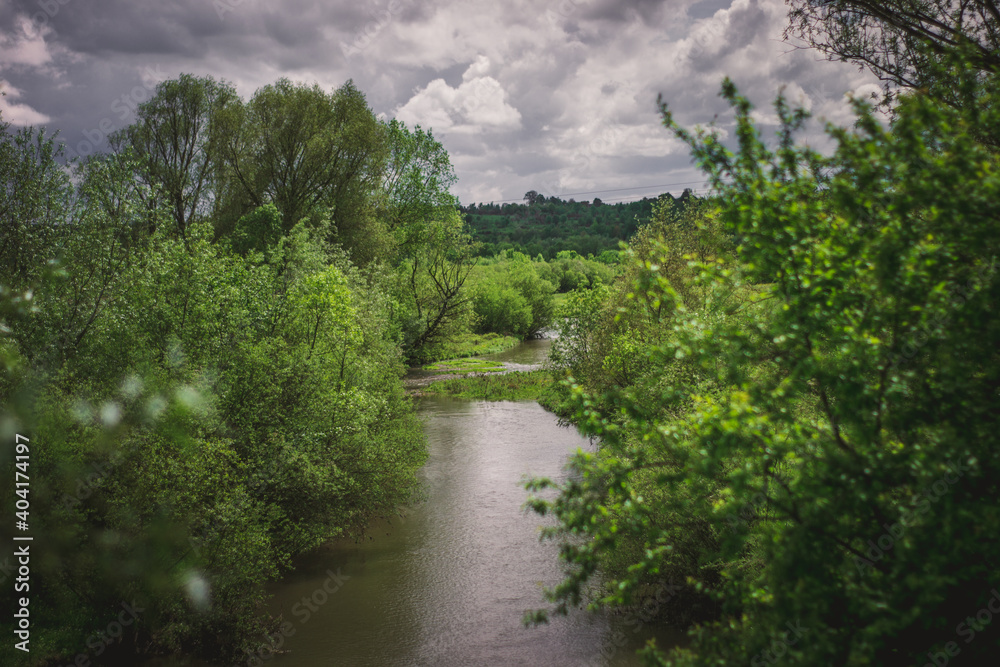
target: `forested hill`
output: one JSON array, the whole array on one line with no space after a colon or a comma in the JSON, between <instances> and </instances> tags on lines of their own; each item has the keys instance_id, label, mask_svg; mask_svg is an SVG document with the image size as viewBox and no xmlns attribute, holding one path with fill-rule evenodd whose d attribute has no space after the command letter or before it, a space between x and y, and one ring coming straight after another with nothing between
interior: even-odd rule
<instances>
[{"instance_id":1,"label":"forested hill","mask_svg":"<svg viewBox=\"0 0 1000 667\"><path fill-rule=\"evenodd\" d=\"M675 198L669 193L636 201L605 204L599 198L589 201L563 200L553 196L548 198L532 190L524 196L525 203L475 204L460 208L476 240L480 242L479 255L492 256L509 248L534 257L540 254L550 260L560 251L573 250L584 256L591 255L598 257L605 252L618 250L619 242L629 239L638 228L648 223L651 217L654 203L665 198L676 205L684 202L693 195L687 190L679 197Z\"/></svg>"}]
</instances>

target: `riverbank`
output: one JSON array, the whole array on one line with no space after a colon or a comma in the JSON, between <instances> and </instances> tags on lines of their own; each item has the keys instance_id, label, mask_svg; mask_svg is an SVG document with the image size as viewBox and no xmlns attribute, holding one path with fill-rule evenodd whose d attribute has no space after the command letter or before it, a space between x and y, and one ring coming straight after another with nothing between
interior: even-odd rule
<instances>
[{"instance_id":1,"label":"riverbank","mask_svg":"<svg viewBox=\"0 0 1000 667\"><path fill-rule=\"evenodd\" d=\"M450 360L496 354L515 348L522 342L520 338L493 333L485 334L469 334L458 336L441 344L432 351L430 355L422 360L425 364Z\"/></svg>"},{"instance_id":2,"label":"riverbank","mask_svg":"<svg viewBox=\"0 0 1000 667\"><path fill-rule=\"evenodd\" d=\"M489 401L508 400L512 401L523 400L531 400L538 401L554 384L552 372L544 370L513 371L457 377L435 381L423 389L423 393Z\"/></svg>"}]
</instances>

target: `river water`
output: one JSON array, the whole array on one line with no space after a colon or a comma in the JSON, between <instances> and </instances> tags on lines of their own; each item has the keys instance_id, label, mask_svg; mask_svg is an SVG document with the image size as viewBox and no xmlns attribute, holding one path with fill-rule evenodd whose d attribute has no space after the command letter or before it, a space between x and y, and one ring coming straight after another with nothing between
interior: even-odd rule
<instances>
[{"instance_id":1,"label":"river water","mask_svg":"<svg viewBox=\"0 0 1000 667\"><path fill-rule=\"evenodd\" d=\"M612 666L641 664L634 654L654 632L640 616L603 616L581 612L554 618L546 626L524 628L521 619L526 610L545 607L541 589L561 580L556 545L539 541L538 534L545 519L522 509L528 494L521 484L527 476L548 476L563 480L566 455L592 444L571 427L560 427L555 417L533 402L488 402L429 396L416 399L429 444L429 459L421 472L426 497L401 517L376 524L363 542L341 541L298 561L296 571L272 588L271 612L284 618L283 630L269 642L282 652L263 651L263 663L277 667L400 666L466 667L483 665ZM549 341L532 341L494 358L508 363L529 366L544 360ZM660 646L677 643L679 633L659 634ZM260 664L249 656L244 664Z\"/></svg>"}]
</instances>

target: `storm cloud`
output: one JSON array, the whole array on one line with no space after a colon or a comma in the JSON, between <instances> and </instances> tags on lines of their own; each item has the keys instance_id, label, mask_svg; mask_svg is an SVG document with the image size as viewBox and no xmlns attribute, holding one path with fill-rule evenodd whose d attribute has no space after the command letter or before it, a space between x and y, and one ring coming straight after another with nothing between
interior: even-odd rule
<instances>
[{"instance_id":1,"label":"storm cloud","mask_svg":"<svg viewBox=\"0 0 1000 667\"><path fill-rule=\"evenodd\" d=\"M876 87L871 77L850 65L825 61L818 53L782 42L786 8L781 0L714 0L659 2L654 0L462 1L373 0L369 2L293 0L184 0L166 3L137 0L0 0L0 114L14 125L35 124L58 130L74 155L107 149L106 134L133 122L135 106L149 98L158 82L185 72L228 80L247 98L259 87L283 76L332 89L353 78L376 113L431 128L451 154L459 180L456 190L463 202L517 200L529 189L555 194L616 190L607 200L631 198L700 185L701 177L683 146L662 127L655 103L660 93L684 125L715 123L725 133L732 118L717 91L727 74L759 106L761 122L774 123L769 104L780 89L819 116L841 124L850 122L845 92L866 93Z\"/></svg>"}]
</instances>

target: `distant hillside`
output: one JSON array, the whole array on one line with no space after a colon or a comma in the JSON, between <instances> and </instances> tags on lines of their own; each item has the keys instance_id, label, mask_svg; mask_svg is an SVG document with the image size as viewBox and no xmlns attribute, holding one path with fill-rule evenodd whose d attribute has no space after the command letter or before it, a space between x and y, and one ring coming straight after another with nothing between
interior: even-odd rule
<instances>
[{"instance_id":1,"label":"distant hillside","mask_svg":"<svg viewBox=\"0 0 1000 667\"><path fill-rule=\"evenodd\" d=\"M534 257L540 254L550 260L560 251L573 250L581 255L599 257L605 250L617 251L619 242L629 239L637 228L649 221L653 205L659 198L666 198L675 205L682 203L692 196L690 190L686 190L678 199L667 193L655 198L644 198L638 201L603 204L599 198L589 201L562 200L556 197L547 198L532 190L525 195L525 203L475 204L460 208L477 241L482 244L478 254L490 257L509 248Z\"/></svg>"}]
</instances>

